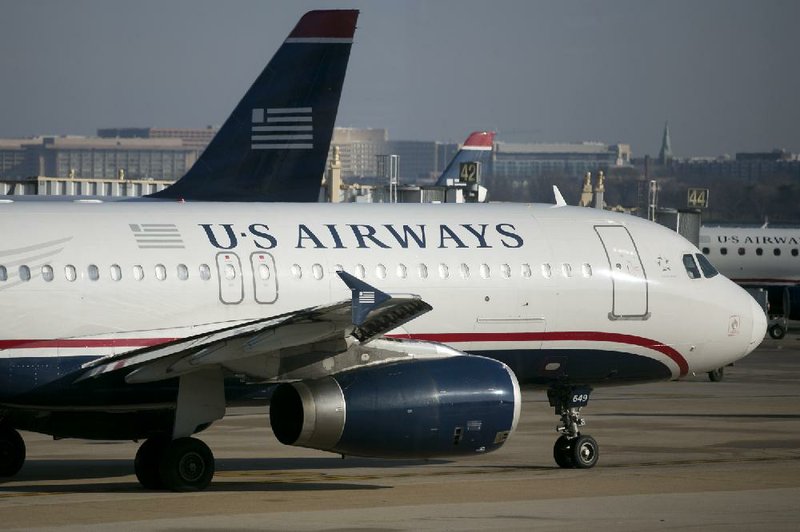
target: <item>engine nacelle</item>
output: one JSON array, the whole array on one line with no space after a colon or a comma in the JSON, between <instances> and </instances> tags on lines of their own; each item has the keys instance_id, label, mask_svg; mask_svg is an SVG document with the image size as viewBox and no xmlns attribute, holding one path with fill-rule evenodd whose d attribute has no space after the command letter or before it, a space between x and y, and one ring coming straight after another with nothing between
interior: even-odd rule
<instances>
[{"instance_id":1,"label":"engine nacelle","mask_svg":"<svg viewBox=\"0 0 800 532\"><path fill-rule=\"evenodd\" d=\"M270 420L274 434L283 444L307 447L349 455L404 458L419 458L488 452L500 448L516 427L521 403L519 385L512 371L502 363L482 357L465 355L438 359L404 361L360 368L320 379L282 384L275 389L270 402Z\"/></svg>"}]
</instances>

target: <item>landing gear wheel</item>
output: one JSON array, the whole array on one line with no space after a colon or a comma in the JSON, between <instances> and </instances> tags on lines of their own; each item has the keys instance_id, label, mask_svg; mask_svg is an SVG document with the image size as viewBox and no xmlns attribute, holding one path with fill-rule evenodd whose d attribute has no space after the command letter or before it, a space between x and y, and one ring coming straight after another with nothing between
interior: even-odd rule
<instances>
[{"instance_id":1,"label":"landing gear wheel","mask_svg":"<svg viewBox=\"0 0 800 532\"><path fill-rule=\"evenodd\" d=\"M135 458L134 465L136 476L142 486L146 489L156 490L164 487L159 471L160 459L170 441L165 437L155 437L148 439L140 446Z\"/></svg>"},{"instance_id":2,"label":"landing gear wheel","mask_svg":"<svg viewBox=\"0 0 800 532\"><path fill-rule=\"evenodd\" d=\"M215 467L213 454L206 444L194 438L186 437L170 441L161 456L159 467L160 478L166 488L176 492L201 491L208 486L214 474Z\"/></svg>"},{"instance_id":3,"label":"landing gear wheel","mask_svg":"<svg viewBox=\"0 0 800 532\"><path fill-rule=\"evenodd\" d=\"M708 372L708 377L711 382L719 382L723 380L724 376L724 366L719 368Z\"/></svg>"},{"instance_id":4,"label":"landing gear wheel","mask_svg":"<svg viewBox=\"0 0 800 532\"><path fill-rule=\"evenodd\" d=\"M10 477L18 473L24 463L26 455L26 448L23 440L18 431L10 427L0 425L0 477Z\"/></svg>"},{"instance_id":5,"label":"landing gear wheel","mask_svg":"<svg viewBox=\"0 0 800 532\"><path fill-rule=\"evenodd\" d=\"M782 325L777 324L770 327L768 331L770 336L774 339L782 339L786 333L786 329Z\"/></svg>"},{"instance_id":6,"label":"landing gear wheel","mask_svg":"<svg viewBox=\"0 0 800 532\"><path fill-rule=\"evenodd\" d=\"M554 459L559 467L567 469L574 467L571 452L571 441L567 436L563 435L556 440L554 445L553 452Z\"/></svg>"},{"instance_id":7,"label":"landing gear wheel","mask_svg":"<svg viewBox=\"0 0 800 532\"><path fill-rule=\"evenodd\" d=\"M596 441L591 436L585 435L580 435L570 442L572 463L574 468L583 469L592 468L597 463L599 456L599 447Z\"/></svg>"}]
</instances>

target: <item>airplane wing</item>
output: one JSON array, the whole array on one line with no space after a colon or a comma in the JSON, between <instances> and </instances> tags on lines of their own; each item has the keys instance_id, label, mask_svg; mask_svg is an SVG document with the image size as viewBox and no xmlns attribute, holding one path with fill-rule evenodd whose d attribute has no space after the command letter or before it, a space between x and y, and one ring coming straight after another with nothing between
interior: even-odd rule
<instances>
[{"instance_id":1,"label":"airplane wing","mask_svg":"<svg viewBox=\"0 0 800 532\"><path fill-rule=\"evenodd\" d=\"M354 338L363 344L433 309L417 295L389 295L344 272L337 272L352 291L352 299L304 309L281 315L246 322L202 334L128 352L89 362L83 368L84 372L75 382L93 378L112 372L127 371L126 382L131 383L151 382L180 376L213 365L223 365L255 357L273 358L296 357L303 354L301 364L309 365L346 350L348 338ZM338 346L331 349L311 349L321 343Z\"/></svg>"}]
</instances>

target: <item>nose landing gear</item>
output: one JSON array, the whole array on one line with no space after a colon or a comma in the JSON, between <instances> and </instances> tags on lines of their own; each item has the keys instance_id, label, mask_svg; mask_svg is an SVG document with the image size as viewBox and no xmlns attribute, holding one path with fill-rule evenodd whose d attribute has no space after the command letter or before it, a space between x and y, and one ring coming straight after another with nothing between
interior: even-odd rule
<instances>
[{"instance_id":1,"label":"nose landing gear","mask_svg":"<svg viewBox=\"0 0 800 532\"><path fill-rule=\"evenodd\" d=\"M592 436L580 434L579 427L585 426L585 421L580 415L581 408L588 404L591 388L586 387L556 386L548 389L548 399L555 412L561 419L561 425L556 428L562 435L556 440L553 451L554 460L559 467L585 469L593 467L597 463L599 456L599 446Z\"/></svg>"}]
</instances>

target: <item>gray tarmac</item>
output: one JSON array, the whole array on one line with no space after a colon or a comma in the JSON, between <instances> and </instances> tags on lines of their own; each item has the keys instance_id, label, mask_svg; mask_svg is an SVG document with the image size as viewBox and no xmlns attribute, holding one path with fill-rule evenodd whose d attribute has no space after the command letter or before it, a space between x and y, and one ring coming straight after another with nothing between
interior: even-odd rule
<instances>
[{"instance_id":1,"label":"gray tarmac","mask_svg":"<svg viewBox=\"0 0 800 532\"><path fill-rule=\"evenodd\" d=\"M682 381L596 390L584 413L588 423L584 430L600 442L600 462L593 470L561 470L553 464L552 449L557 421L543 391L525 391L521 423L507 444L495 453L456 460L400 461L348 458L279 444L270 433L265 408L234 409L221 421L200 435L217 456L217 472L210 488L202 493L181 494L142 490L133 473L133 457L139 445L129 442L54 441L38 434L23 433L28 446L28 460L18 476L0 485L0 528L55 530L323 530L331 531L596 529L601 530L800 530L800 336L791 333L782 342L769 339L749 357L726 370L724 382L712 383L702 374Z\"/></svg>"}]
</instances>

